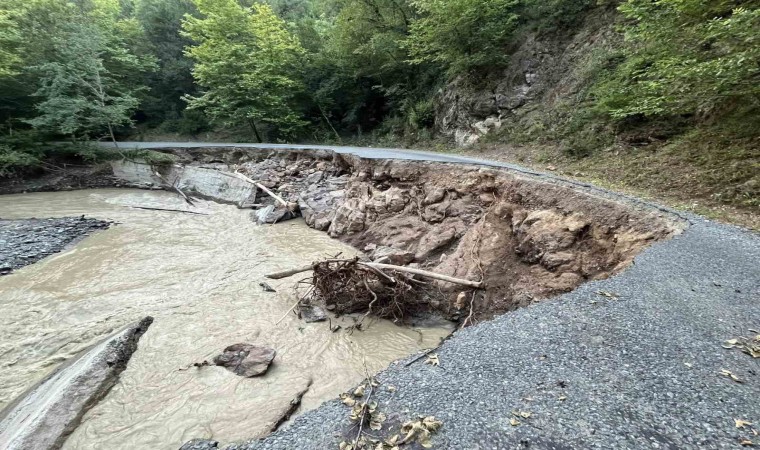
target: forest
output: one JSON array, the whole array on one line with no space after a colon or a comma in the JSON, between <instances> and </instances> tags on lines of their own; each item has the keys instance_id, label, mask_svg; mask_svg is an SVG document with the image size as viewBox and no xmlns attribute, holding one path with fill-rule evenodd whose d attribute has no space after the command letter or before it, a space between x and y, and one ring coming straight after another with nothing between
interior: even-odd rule
<instances>
[{"instance_id":1,"label":"forest","mask_svg":"<svg viewBox=\"0 0 760 450\"><path fill-rule=\"evenodd\" d=\"M476 87L507 67L516 42L528 31L544 35L570 32L591 15L611 11L619 43L602 56L570 118L552 132L555 139L578 143L590 129L616 133L647 124L666 131L679 124L733 124L720 133L753 141L752 154L757 148L760 83L760 0L52 0L0 0L0 176L37 164L50 150L45 141L80 143L103 139L128 139L136 133L191 136L232 129L238 140L277 142L332 142L377 136L415 136L417 140L436 138L436 108L442 89L457 79ZM591 154L583 145L574 145L576 157ZM595 130L591 146L602 145ZM87 155L83 145L73 150Z\"/></svg>"}]
</instances>

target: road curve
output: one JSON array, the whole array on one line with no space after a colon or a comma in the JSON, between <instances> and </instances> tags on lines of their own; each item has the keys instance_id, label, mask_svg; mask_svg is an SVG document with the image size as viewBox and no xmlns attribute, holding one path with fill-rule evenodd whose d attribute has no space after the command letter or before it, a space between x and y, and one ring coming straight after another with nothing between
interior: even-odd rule
<instances>
[{"instance_id":1,"label":"road curve","mask_svg":"<svg viewBox=\"0 0 760 450\"><path fill-rule=\"evenodd\" d=\"M722 344L731 338L760 334L760 235L737 227L715 223L698 216L682 213L691 224L680 236L653 245L641 253L630 268L606 280L590 282L569 293L499 317L491 321L459 331L439 349L440 367L420 363L392 365L378 376L383 385L396 387L394 393L381 387L373 397L388 416L388 427L421 414L434 416L444 423L433 439L434 449L738 449L744 439L760 446L760 437L751 432L760 428L760 360L734 349L723 349ZM233 446L237 449L337 449L336 431L349 429L349 408L335 400L297 418L291 425L263 440ZM395 149L271 144L223 144L165 142L157 143L122 143L124 147L156 148L179 147L220 147L324 149L371 158L388 158L490 165L575 184L581 188L607 191L507 164L444 154ZM513 411L531 413L513 426ZM620 296L613 300L596 292L605 290ZM722 369L730 371L741 383L721 374ZM736 419L755 423L739 429Z\"/></svg>"}]
</instances>

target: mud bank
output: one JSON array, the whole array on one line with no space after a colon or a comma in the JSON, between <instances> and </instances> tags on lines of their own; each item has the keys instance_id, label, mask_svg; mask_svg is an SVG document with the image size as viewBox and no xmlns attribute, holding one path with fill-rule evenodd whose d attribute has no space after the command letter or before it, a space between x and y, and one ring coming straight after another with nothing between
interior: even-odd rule
<instances>
[{"instance_id":1,"label":"mud bank","mask_svg":"<svg viewBox=\"0 0 760 450\"><path fill-rule=\"evenodd\" d=\"M6 275L14 270L36 262L52 254L57 253L82 238L95 231L108 228L111 224L106 221L82 217L76 218L34 219L12 220L0 220L0 246L3 250L0 254L0 275Z\"/></svg>"},{"instance_id":2,"label":"mud bank","mask_svg":"<svg viewBox=\"0 0 760 450\"><path fill-rule=\"evenodd\" d=\"M429 308L455 320L471 313L476 322L574 289L586 281L603 279L626 268L640 251L651 244L679 233L687 224L662 211L573 186L495 168L416 161L370 160L323 150L299 151L196 148L167 150L180 157L181 164L162 169L163 179L199 196L259 209L277 203L265 193L229 174L238 171L274 191L288 202L297 203L307 224L365 252L370 259L418 267L451 276L484 282L488 288L473 295L451 285L440 284L444 297L430 301ZM128 183L161 185L151 168L132 163L114 165L115 175ZM281 220L282 207L268 216L269 223Z\"/></svg>"}]
</instances>

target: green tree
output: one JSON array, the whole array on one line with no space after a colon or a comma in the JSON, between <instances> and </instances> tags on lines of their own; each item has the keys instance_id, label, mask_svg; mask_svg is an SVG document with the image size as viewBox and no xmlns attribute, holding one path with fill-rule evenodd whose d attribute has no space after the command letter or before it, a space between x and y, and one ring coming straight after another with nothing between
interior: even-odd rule
<instances>
[{"instance_id":1,"label":"green tree","mask_svg":"<svg viewBox=\"0 0 760 450\"><path fill-rule=\"evenodd\" d=\"M302 87L300 71L304 50L296 38L287 30L284 22L274 14L270 6L256 3L251 7L243 7L234 0L193 0L202 18L187 17L183 23L184 34L198 44L187 49L187 54L196 62L193 73L195 80L204 90L201 96L186 96L190 108L203 110L209 117L228 126L248 124L260 142L261 135L257 124L262 123L272 127L282 135L290 135L303 124L293 105L293 98Z\"/></svg>"},{"instance_id":2,"label":"green tree","mask_svg":"<svg viewBox=\"0 0 760 450\"><path fill-rule=\"evenodd\" d=\"M180 33L182 21L185 15L195 13L195 8L190 0L137 0L135 7L135 17L139 23L149 44L150 51L158 58L158 69L148 74L145 81L149 89L141 106L149 121L161 121L178 119L187 105L181 98L186 95L195 95L196 87L191 73L193 65L192 60L184 54L185 48L193 43Z\"/></svg>"},{"instance_id":3,"label":"green tree","mask_svg":"<svg viewBox=\"0 0 760 450\"><path fill-rule=\"evenodd\" d=\"M596 89L602 108L615 118L624 118L632 116L660 117L676 115L707 114L737 103L754 103L756 108L760 97L760 2L736 0L628 0L618 8L628 21L625 27L626 46L623 61L606 81Z\"/></svg>"},{"instance_id":4,"label":"green tree","mask_svg":"<svg viewBox=\"0 0 760 450\"><path fill-rule=\"evenodd\" d=\"M107 130L109 137L115 141L114 127L131 124L131 115L139 103L136 95L142 87L126 82L120 73L145 71L151 67L152 61L139 58L132 54L123 46L119 36L110 36L95 23L70 23L66 32L56 38L54 43L58 56L57 60L44 63L36 67L41 73L41 86L35 95L43 100L36 107L40 115L27 122L37 129L83 139L94 137Z\"/></svg>"},{"instance_id":5,"label":"green tree","mask_svg":"<svg viewBox=\"0 0 760 450\"><path fill-rule=\"evenodd\" d=\"M406 43L411 56L411 61L416 63L429 62L438 63L446 67L451 75L502 64L507 56L505 49L518 24L517 8L520 4L519 0L415 0L413 4L422 17L411 26L410 35Z\"/></svg>"},{"instance_id":6,"label":"green tree","mask_svg":"<svg viewBox=\"0 0 760 450\"><path fill-rule=\"evenodd\" d=\"M4 78L15 74L18 67L16 67L21 60L17 52L18 47L21 39L16 25L12 20L9 11L0 9L0 78Z\"/></svg>"}]
</instances>

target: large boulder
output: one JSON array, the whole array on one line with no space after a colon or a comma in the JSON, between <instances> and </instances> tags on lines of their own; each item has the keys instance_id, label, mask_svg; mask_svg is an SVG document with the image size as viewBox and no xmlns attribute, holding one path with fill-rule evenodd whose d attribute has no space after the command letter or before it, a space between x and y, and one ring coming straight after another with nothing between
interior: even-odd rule
<instances>
[{"instance_id":1,"label":"large boulder","mask_svg":"<svg viewBox=\"0 0 760 450\"><path fill-rule=\"evenodd\" d=\"M221 355L216 356L213 361L215 365L224 367L236 374L245 377L254 377L264 374L268 369L277 352L272 348L243 343L239 343L228 346Z\"/></svg>"}]
</instances>

